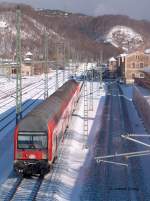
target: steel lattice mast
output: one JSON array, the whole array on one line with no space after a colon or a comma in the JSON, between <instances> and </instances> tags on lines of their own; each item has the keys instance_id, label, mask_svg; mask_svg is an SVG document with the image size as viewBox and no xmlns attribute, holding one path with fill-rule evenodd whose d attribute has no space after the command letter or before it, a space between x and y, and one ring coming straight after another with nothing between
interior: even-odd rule
<instances>
[{"instance_id":1,"label":"steel lattice mast","mask_svg":"<svg viewBox=\"0 0 150 201\"><path fill-rule=\"evenodd\" d=\"M66 50L65 43L64 41L63 48L63 67L64 65L63 72L63 84L65 81L65 76L66 62Z\"/></svg>"},{"instance_id":2,"label":"steel lattice mast","mask_svg":"<svg viewBox=\"0 0 150 201\"><path fill-rule=\"evenodd\" d=\"M21 56L21 41L20 24L21 12L19 8L19 6L16 11L16 32L17 30L16 35L16 64L17 62L16 70L16 124L22 117L22 110L21 112L22 108L21 109L22 102L22 84L21 69L21 65L22 61Z\"/></svg>"},{"instance_id":3,"label":"steel lattice mast","mask_svg":"<svg viewBox=\"0 0 150 201\"><path fill-rule=\"evenodd\" d=\"M84 147L85 149L88 148L87 139L88 141L88 98L87 93L88 95L87 88L87 64L88 63L84 64L84 86L83 91L84 89L84 139L85 137L84 141L85 141Z\"/></svg>"},{"instance_id":4,"label":"steel lattice mast","mask_svg":"<svg viewBox=\"0 0 150 201\"><path fill-rule=\"evenodd\" d=\"M56 77L55 90L57 90L59 86L59 84L58 81L59 83L58 78L58 70L59 56L59 41L56 45Z\"/></svg>"},{"instance_id":5,"label":"steel lattice mast","mask_svg":"<svg viewBox=\"0 0 150 201\"><path fill-rule=\"evenodd\" d=\"M48 36L46 31L45 29L44 38L44 55L45 59L44 74L44 98L45 100L48 96Z\"/></svg>"},{"instance_id":6,"label":"steel lattice mast","mask_svg":"<svg viewBox=\"0 0 150 201\"><path fill-rule=\"evenodd\" d=\"M100 60L100 88L102 88L102 70L103 56L103 51L101 49Z\"/></svg>"},{"instance_id":7,"label":"steel lattice mast","mask_svg":"<svg viewBox=\"0 0 150 201\"><path fill-rule=\"evenodd\" d=\"M93 111L93 82L94 76L94 72L93 63L92 66L90 73L90 97L89 110L92 111Z\"/></svg>"}]
</instances>

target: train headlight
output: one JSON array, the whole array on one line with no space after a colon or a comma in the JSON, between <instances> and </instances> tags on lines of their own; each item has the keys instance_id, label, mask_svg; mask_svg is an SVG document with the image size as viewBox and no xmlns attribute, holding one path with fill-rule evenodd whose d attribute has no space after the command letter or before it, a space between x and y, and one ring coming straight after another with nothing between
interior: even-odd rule
<instances>
[{"instance_id":1,"label":"train headlight","mask_svg":"<svg viewBox=\"0 0 150 201\"><path fill-rule=\"evenodd\" d=\"M16 155L17 160L18 159L22 159L22 153L20 152L19 151Z\"/></svg>"},{"instance_id":2,"label":"train headlight","mask_svg":"<svg viewBox=\"0 0 150 201\"><path fill-rule=\"evenodd\" d=\"M34 154L30 154L32 155L29 155L29 159L36 159L36 156Z\"/></svg>"},{"instance_id":3,"label":"train headlight","mask_svg":"<svg viewBox=\"0 0 150 201\"><path fill-rule=\"evenodd\" d=\"M42 153L42 159L47 159L47 154L46 153Z\"/></svg>"}]
</instances>

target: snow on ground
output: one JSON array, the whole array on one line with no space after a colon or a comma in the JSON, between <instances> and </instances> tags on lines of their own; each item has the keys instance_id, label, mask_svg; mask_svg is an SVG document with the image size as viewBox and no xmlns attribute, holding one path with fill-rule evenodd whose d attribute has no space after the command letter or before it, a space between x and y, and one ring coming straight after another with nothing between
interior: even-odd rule
<instances>
[{"instance_id":1,"label":"snow on ground","mask_svg":"<svg viewBox=\"0 0 150 201\"><path fill-rule=\"evenodd\" d=\"M122 84L121 87L123 91L123 94L124 98L125 98L130 101L132 101L133 93L132 95L133 91L133 85L126 85Z\"/></svg>"},{"instance_id":2,"label":"snow on ground","mask_svg":"<svg viewBox=\"0 0 150 201\"><path fill-rule=\"evenodd\" d=\"M96 134L99 130L101 126L101 117L105 100L105 89L99 89L99 85L96 83L94 83L93 88L93 111L88 111L89 134L88 139L88 149L84 149L84 147L86 136L84 136L83 128L84 118L84 103L83 94L82 94L69 126L68 131L69 135L64 142L64 149L62 157L62 163L58 170L57 175L57 180L58 181L54 182L55 188L55 192L53 196L53 200L62 201L80 201L80 193L84 179L85 179L82 174L90 163L93 156L92 149L94 145L94 139ZM126 85L122 84L121 87L123 91L124 95L127 102L130 121L132 122L132 126L135 133L140 134L145 134L146 132L142 122L138 115L136 110L132 101L132 85ZM3 151L5 148L5 155L0 150L0 163L4 162L3 168L0 167L0 174L1 172L0 179L4 179L8 174L8 168L12 167L13 151L11 154L10 152L13 148L12 140L12 135L8 135L10 137L0 142ZM150 163L149 156L145 156L139 158L142 169L143 179L145 180L141 181L149 194L150 191L150 184L149 186L150 176L149 171ZM43 187L39 194L45 195L45 199L42 201L49 199L49 193ZM141 151L145 149L145 147L137 144L137 149ZM150 139L143 140L150 144ZM90 95L88 95L88 102L90 105ZM132 175L129 175L129 180L132 180ZM6 161L6 158L11 161L10 162ZM46 176L44 180L48 180ZM90 83L88 83L88 88L89 87ZM133 184L133 181L129 182ZM38 196L36 200L38 201ZM130 163L129 166L130 169Z\"/></svg>"},{"instance_id":3,"label":"snow on ground","mask_svg":"<svg viewBox=\"0 0 150 201\"><path fill-rule=\"evenodd\" d=\"M8 25L7 24L5 21L0 21L0 28L7 28Z\"/></svg>"},{"instance_id":4,"label":"snow on ground","mask_svg":"<svg viewBox=\"0 0 150 201\"><path fill-rule=\"evenodd\" d=\"M130 120L132 123L132 128L134 132L133 134L138 134L142 135L144 134L148 134L145 129L143 122L143 121L139 116L134 104L133 105L132 98L132 92L133 86L131 85L122 85L122 88L123 92L127 98L126 97L128 107L128 111ZM139 157L141 171L139 172L142 172L142 176L143 180L140 181L143 188L145 192L144 193L146 194L145 197L147 196L147 201L149 200L150 196L150 176L149 172L150 166L150 155L146 156ZM136 137L135 139L139 140L146 143L150 145L150 138L140 137ZM148 147L141 145L140 145L136 143L137 147L137 151L143 151L148 149ZM129 175L129 178L132 179L132 175ZM135 145L135 142L133 142L134 143ZM130 169L130 166L129 167Z\"/></svg>"},{"instance_id":5,"label":"snow on ground","mask_svg":"<svg viewBox=\"0 0 150 201\"><path fill-rule=\"evenodd\" d=\"M0 185L6 179L12 170L13 166L13 137L14 129L16 124L15 120L11 123L9 123L7 127L3 129L2 130L3 126L8 123L8 121L15 117L15 110L14 113L9 115L6 119L3 120L3 117L7 116L11 111L15 109L15 104L16 104L15 100L16 82L14 78L9 79L2 77L0 79L0 130L1 128L0 137ZM23 87L28 86L27 88L23 89L23 100L24 104L23 109L30 104L33 103L30 108L26 110L23 114L24 115L32 109L44 99L43 93L44 91L44 75L36 75L38 76L23 77L22 82ZM49 95L55 91L55 71L52 71L49 75ZM63 76L62 71L58 71L59 75L59 86L61 86L63 82ZM11 98L10 94L14 95ZM67 74L65 77L67 81Z\"/></svg>"},{"instance_id":6,"label":"snow on ground","mask_svg":"<svg viewBox=\"0 0 150 201\"><path fill-rule=\"evenodd\" d=\"M82 184L82 169L88 154L91 152L93 144L93 140L96 134L97 130L99 130L100 126L101 118L105 97L105 90L103 89L99 89L97 83L94 83L93 104L93 111L88 111L88 119L89 129L88 144L89 148L87 149L84 148L86 136L84 136L83 128L84 108L84 100L82 95L81 98L78 104L77 110L74 112L68 132L70 133L71 131L71 137L65 142L64 146L63 163L62 167L59 171L59 177L57 191L54 196L54 201L56 197L56 199L61 201L65 201L69 200L74 201L79 201L80 199L80 192ZM90 158L88 158L88 162L85 163L90 163ZM90 101L90 96L88 96L88 101ZM81 177L81 180L78 180L78 177Z\"/></svg>"}]
</instances>

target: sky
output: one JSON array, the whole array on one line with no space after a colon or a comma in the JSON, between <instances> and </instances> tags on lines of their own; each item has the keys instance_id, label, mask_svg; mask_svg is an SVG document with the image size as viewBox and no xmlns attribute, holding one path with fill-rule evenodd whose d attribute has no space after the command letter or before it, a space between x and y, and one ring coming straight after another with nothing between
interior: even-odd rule
<instances>
[{"instance_id":1,"label":"sky","mask_svg":"<svg viewBox=\"0 0 150 201\"><path fill-rule=\"evenodd\" d=\"M145 19L150 20L150 0L7 0L7 2L11 2L24 3L28 4L34 7L35 8L41 8L58 9L85 14L95 16L107 14L120 14L127 15L133 18L140 19ZM0 0L0 2L4 2L4 0Z\"/></svg>"}]
</instances>

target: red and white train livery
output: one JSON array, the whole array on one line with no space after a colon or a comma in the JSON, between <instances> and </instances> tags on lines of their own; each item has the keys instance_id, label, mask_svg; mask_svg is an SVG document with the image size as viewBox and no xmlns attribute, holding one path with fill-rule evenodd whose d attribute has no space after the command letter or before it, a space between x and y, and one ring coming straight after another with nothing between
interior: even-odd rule
<instances>
[{"instance_id":1,"label":"red and white train livery","mask_svg":"<svg viewBox=\"0 0 150 201\"><path fill-rule=\"evenodd\" d=\"M47 173L50 169L51 164L52 164L57 156L58 147L62 142L64 138L64 134L67 127L73 111L75 107L79 97L81 86L79 83L74 80L69 80L55 92L49 97L25 116L18 124L15 129L14 142L14 168L16 172L25 175L43 175Z\"/></svg>"}]
</instances>

